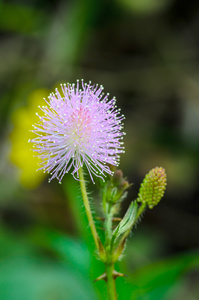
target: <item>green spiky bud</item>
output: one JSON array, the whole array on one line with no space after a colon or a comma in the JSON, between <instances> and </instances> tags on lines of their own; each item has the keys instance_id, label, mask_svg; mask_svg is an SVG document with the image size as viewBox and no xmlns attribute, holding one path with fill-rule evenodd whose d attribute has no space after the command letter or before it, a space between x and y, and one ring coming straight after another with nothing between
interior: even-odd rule
<instances>
[{"instance_id":1,"label":"green spiky bud","mask_svg":"<svg viewBox=\"0 0 199 300\"><path fill-rule=\"evenodd\" d=\"M157 205L163 196L166 188L166 180L167 182L165 170L161 167L157 167L153 169L145 176L145 177L140 187L137 201L142 203L146 203L151 210L155 205Z\"/></svg>"}]
</instances>

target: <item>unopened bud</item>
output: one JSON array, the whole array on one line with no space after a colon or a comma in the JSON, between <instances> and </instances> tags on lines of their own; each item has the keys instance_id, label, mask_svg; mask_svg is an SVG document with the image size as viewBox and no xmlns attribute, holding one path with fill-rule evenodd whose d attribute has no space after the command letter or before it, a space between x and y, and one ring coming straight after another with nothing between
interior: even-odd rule
<instances>
[{"instance_id":1,"label":"unopened bud","mask_svg":"<svg viewBox=\"0 0 199 300\"><path fill-rule=\"evenodd\" d=\"M106 202L115 203L119 201L120 200L122 201L125 197L127 195L127 191L131 186L133 184L129 184L129 183L123 175L123 174L122 170L119 170L115 168L113 176L108 179L110 180L107 180L106 195Z\"/></svg>"},{"instance_id":2,"label":"unopened bud","mask_svg":"<svg viewBox=\"0 0 199 300\"><path fill-rule=\"evenodd\" d=\"M113 175L113 184L116 186L120 186L123 181L123 174L122 170L116 170Z\"/></svg>"},{"instance_id":3,"label":"unopened bud","mask_svg":"<svg viewBox=\"0 0 199 300\"><path fill-rule=\"evenodd\" d=\"M120 188L124 190L124 191L128 189L130 189L128 188L132 186L132 184L128 184L130 183L126 180L124 180L121 184Z\"/></svg>"},{"instance_id":4,"label":"unopened bud","mask_svg":"<svg viewBox=\"0 0 199 300\"><path fill-rule=\"evenodd\" d=\"M163 196L166 188L166 180L167 182L165 170L161 167L157 167L153 169L145 176L145 177L140 187L140 188L137 201L140 202L145 203L147 204L149 208L152 208L159 203L159 202Z\"/></svg>"}]
</instances>

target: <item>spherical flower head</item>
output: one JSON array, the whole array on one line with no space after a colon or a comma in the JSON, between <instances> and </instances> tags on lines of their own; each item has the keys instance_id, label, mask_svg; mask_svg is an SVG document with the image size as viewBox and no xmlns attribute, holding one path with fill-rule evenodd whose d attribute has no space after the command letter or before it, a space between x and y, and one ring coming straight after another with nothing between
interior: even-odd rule
<instances>
[{"instance_id":1,"label":"spherical flower head","mask_svg":"<svg viewBox=\"0 0 199 300\"><path fill-rule=\"evenodd\" d=\"M48 101L44 99L47 105L40 107L42 115L37 114L40 120L38 124L33 125L34 129L33 131L38 137L28 141L33 143L34 150L42 161L40 170L50 173L52 175L49 181L56 177L60 183L65 173L71 171L75 179L79 178L78 172L79 168L85 165L94 184L93 175L100 177L104 180L106 174L113 174L108 165L118 166L119 162L119 154L124 152L124 149L122 140L125 133L121 131L123 127L122 122L125 116L121 115L115 104L115 98L108 100L109 94L104 95L102 86L87 84L81 81L81 85L77 79L77 84L61 84L61 93L56 88L55 93L50 93Z\"/></svg>"},{"instance_id":2,"label":"spherical flower head","mask_svg":"<svg viewBox=\"0 0 199 300\"><path fill-rule=\"evenodd\" d=\"M145 177L141 185L139 192L137 201L140 202L148 204L149 208L152 208L159 203L159 202L163 196L166 188L166 174L164 169L160 167L155 167L157 168L152 169Z\"/></svg>"}]
</instances>

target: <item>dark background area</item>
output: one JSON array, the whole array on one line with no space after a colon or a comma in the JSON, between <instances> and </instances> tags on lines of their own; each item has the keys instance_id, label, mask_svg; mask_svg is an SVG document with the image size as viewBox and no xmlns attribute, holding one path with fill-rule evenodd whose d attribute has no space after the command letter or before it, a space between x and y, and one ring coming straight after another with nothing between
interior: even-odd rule
<instances>
[{"instance_id":1,"label":"dark background area","mask_svg":"<svg viewBox=\"0 0 199 300\"><path fill-rule=\"evenodd\" d=\"M130 182L134 183L120 213L124 214L129 202L137 197L139 186L147 172L154 167L161 166L167 171L168 185L165 196L156 208L146 212L142 221L129 240L123 260L117 267L131 276L137 269L162 261L181 258L182 265L179 264L179 273L175 278L167 274L165 278L172 280L164 290L155 290L165 279L156 274L159 279L154 285L154 294L151 286L142 288L146 294L138 292L137 298L133 298L136 279L125 279L127 283L118 278L119 299L162 299L171 300L184 299L197 300L199 296L198 284L199 276L197 255L199 231L199 43L199 1L161 0L134 0L36 1L29 1L0 1L0 182L0 220L1 224L0 265L0 298L9 300L20 299L97 299L105 284L96 282L94 289L91 282L103 269L99 262L94 266L87 250L92 241L87 232L86 220L83 220L85 228L76 220L83 217L81 202L75 202L74 198L78 198L77 186L71 175L66 175L62 186L57 181L47 184L47 177L36 171L37 166L27 142L31 135L29 131L36 120L35 113L38 105L59 83L72 82L81 79L104 85L106 91L117 98L117 104L125 115L125 143L126 153L122 155L120 167ZM186 259L183 255L194 255L194 259L185 267ZM100 201L96 187L94 193L96 207ZM35 269L35 261L39 260L43 268ZM86 269L89 281L85 283L83 274ZM160 264L161 274L166 274L164 266ZM41 289L36 289L38 279L41 284ZM52 277L48 269L52 266ZM60 267L60 261L66 265ZM122 284L128 288L122 290ZM64 291L68 288L68 297ZM52 285L53 291L47 289ZM25 284L27 278L32 278ZM90 191L94 187L89 185Z\"/></svg>"}]
</instances>

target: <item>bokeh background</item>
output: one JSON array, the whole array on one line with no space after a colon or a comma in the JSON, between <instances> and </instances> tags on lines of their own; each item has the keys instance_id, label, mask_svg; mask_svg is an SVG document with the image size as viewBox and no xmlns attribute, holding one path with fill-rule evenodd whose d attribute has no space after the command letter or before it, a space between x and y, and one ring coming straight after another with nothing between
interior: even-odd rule
<instances>
[{"instance_id":1,"label":"bokeh background","mask_svg":"<svg viewBox=\"0 0 199 300\"><path fill-rule=\"evenodd\" d=\"M61 186L55 179L50 185L44 173L36 172L37 162L29 148L28 139L32 137L31 124L35 122L37 107L59 83L75 82L77 78L105 85L105 91L116 97L118 105L126 116L125 126L126 135L125 140L126 154L121 157L121 168L130 181L134 183L124 204L120 215L124 214L131 200L136 198L140 183L147 172L155 166L165 167L168 177L168 187L164 198L156 208L146 212L142 221L129 239L123 260L117 264L116 269L129 277L116 279L119 299L158 300L199 299L199 120L199 2L180 0L77 0L70 1L58 0L14 0L6 1L0 0L0 300L63 300L106 299L105 282L91 282L104 271L103 266L93 255L94 247L82 205L78 184L70 175L66 175ZM100 196L97 189L90 185L95 200L93 205L99 207Z\"/></svg>"}]
</instances>

